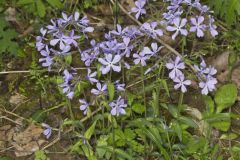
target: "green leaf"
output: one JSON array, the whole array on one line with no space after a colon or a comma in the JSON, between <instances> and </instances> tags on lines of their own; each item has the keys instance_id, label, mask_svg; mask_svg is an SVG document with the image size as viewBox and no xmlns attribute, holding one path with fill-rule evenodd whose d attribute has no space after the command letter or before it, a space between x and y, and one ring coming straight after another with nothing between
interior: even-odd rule
<instances>
[{"instance_id":1,"label":"green leaf","mask_svg":"<svg viewBox=\"0 0 240 160\"><path fill-rule=\"evenodd\" d=\"M1 43L0 48L0 54L6 53L10 53L12 55L17 55L19 46L18 45L14 40L17 39L18 34L17 33L15 30L11 29L9 29L9 25L7 21L3 18L5 17L0 17L0 45Z\"/></svg>"},{"instance_id":2,"label":"green leaf","mask_svg":"<svg viewBox=\"0 0 240 160\"><path fill-rule=\"evenodd\" d=\"M52 7L57 8L62 8L63 6L63 5L60 0L47 0L47 1Z\"/></svg>"},{"instance_id":3,"label":"green leaf","mask_svg":"<svg viewBox=\"0 0 240 160\"><path fill-rule=\"evenodd\" d=\"M4 156L5 157L0 157L0 160L14 160L12 158Z\"/></svg>"},{"instance_id":4,"label":"green leaf","mask_svg":"<svg viewBox=\"0 0 240 160\"><path fill-rule=\"evenodd\" d=\"M174 121L172 124L173 129L177 134L178 137L181 142L182 140L182 135L183 135L181 126L179 124L177 121Z\"/></svg>"},{"instance_id":5,"label":"green leaf","mask_svg":"<svg viewBox=\"0 0 240 160\"><path fill-rule=\"evenodd\" d=\"M132 140L136 137L136 133L132 130L129 128L128 128L124 130L124 134L126 139L128 140Z\"/></svg>"},{"instance_id":6,"label":"green leaf","mask_svg":"<svg viewBox=\"0 0 240 160\"><path fill-rule=\"evenodd\" d=\"M216 128L222 131L228 131L229 128L231 123L231 117L229 113L216 113L218 114L213 114L209 115L206 117L203 118L211 125L211 126Z\"/></svg>"},{"instance_id":7,"label":"green leaf","mask_svg":"<svg viewBox=\"0 0 240 160\"><path fill-rule=\"evenodd\" d=\"M124 151L120 149L116 149L115 147L115 150L114 150L120 160L121 158L125 159L132 160L135 159L130 155ZM109 146L104 145L100 146L97 146L97 148L103 149L112 153L113 153L113 147Z\"/></svg>"},{"instance_id":8,"label":"green leaf","mask_svg":"<svg viewBox=\"0 0 240 160\"><path fill-rule=\"evenodd\" d=\"M42 1L43 0L37 0L36 3L37 10L38 14L40 17L44 17L46 13L46 9Z\"/></svg>"},{"instance_id":9,"label":"green leaf","mask_svg":"<svg viewBox=\"0 0 240 160\"><path fill-rule=\"evenodd\" d=\"M115 91L115 87L113 83L108 83L108 89L109 101L112 101L114 99Z\"/></svg>"},{"instance_id":10,"label":"green leaf","mask_svg":"<svg viewBox=\"0 0 240 160\"><path fill-rule=\"evenodd\" d=\"M48 160L48 159L44 151L43 150L39 150L35 152L35 156L34 160Z\"/></svg>"},{"instance_id":11,"label":"green leaf","mask_svg":"<svg viewBox=\"0 0 240 160\"><path fill-rule=\"evenodd\" d=\"M142 104L138 103L136 103L132 106L132 110L137 113L141 114L144 113L145 109L145 108Z\"/></svg>"},{"instance_id":12,"label":"green leaf","mask_svg":"<svg viewBox=\"0 0 240 160\"><path fill-rule=\"evenodd\" d=\"M177 108L175 107L177 106L172 105L168 105L168 110L174 118L177 118L179 114L179 112Z\"/></svg>"},{"instance_id":13,"label":"green leaf","mask_svg":"<svg viewBox=\"0 0 240 160\"><path fill-rule=\"evenodd\" d=\"M180 122L194 128L198 128L198 125L191 119L187 117L181 116L178 118L179 122Z\"/></svg>"},{"instance_id":14,"label":"green leaf","mask_svg":"<svg viewBox=\"0 0 240 160\"><path fill-rule=\"evenodd\" d=\"M219 88L215 96L215 101L217 105L217 110L216 112L218 113L223 112L221 111L227 108L232 106L235 102L237 98L237 92L238 94L237 87L235 84L227 84Z\"/></svg>"},{"instance_id":15,"label":"green leaf","mask_svg":"<svg viewBox=\"0 0 240 160\"><path fill-rule=\"evenodd\" d=\"M236 24L238 16L240 15L240 1L238 0L212 0L214 1L209 0L210 5L214 8L215 13L221 17L225 20L228 26L230 26L234 24Z\"/></svg>"},{"instance_id":16,"label":"green leaf","mask_svg":"<svg viewBox=\"0 0 240 160\"><path fill-rule=\"evenodd\" d=\"M90 139L94 132L97 121L96 121L90 126L92 127L88 127L90 128L85 132L84 136L86 139Z\"/></svg>"},{"instance_id":17,"label":"green leaf","mask_svg":"<svg viewBox=\"0 0 240 160\"><path fill-rule=\"evenodd\" d=\"M214 111L214 102L210 96L203 96L203 99L207 109L208 114L209 113L213 113Z\"/></svg>"},{"instance_id":18,"label":"green leaf","mask_svg":"<svg viewBox=\"0 0 240 160\"><path fill-rule=\"evenodd\" d=\"M19 0L17 3L17 5L25 5L30 4L36 2L33 0Z\"/></svg>"},{"instance_id":19,"label":"green leaf","mask_svg":"<svg viewBox=\"0 0 240 160\"><path fill-rule=\"evenodd\" d=\"M64 56L64 58L67 64L71 64L72 62L72 54L67 54L69 55Z\"/></svg>"},{"instance_id":20,"label":"green leaf","mask_svg":"<svg viewBox=\"0 0 240 160\"><path fill-rule=\"evenodd\" d=\"M163 86L168 96L169 98L170 96L170 94L169 89L167 83L167 81L162 79L161 82L161 83Z\"/></svg>"},{"instance_id":21,"label":"green leaf","mask_svg":"<svg viewBox=\"0 0 240 160\"><path fill-rule=\"evenodd\" d=\"M188 140L190 141L188 142L187 147L186 149L187 153L192 154L190 153L195 153L199 150L203 149L205 145L207 142L207 140L205 138L201 137L194 137Z\"/></svg>"},{"instance_id":22,"label":"green leaf","mask_svg":"<svg viewBox=\"0 0 240 160\"><path fill-rule=\"evenodd\" d=\"M230 133L228 134L222 134L220 138L221 139L228 140L232 140L238 138L238 135L234 133Z\"/></svg>"},{"instance_id":23,"label":"green leaf","mask_svg":"<svg viewBox=\"0 0 240 160\"><path fill-rule=\"evenodd\" d=\"M46 117L46 114L42 111L44 110L38 110L34 112L31 116L31 118L35 121L40 123L44 121Z\"/></svg>"}]
</instances>

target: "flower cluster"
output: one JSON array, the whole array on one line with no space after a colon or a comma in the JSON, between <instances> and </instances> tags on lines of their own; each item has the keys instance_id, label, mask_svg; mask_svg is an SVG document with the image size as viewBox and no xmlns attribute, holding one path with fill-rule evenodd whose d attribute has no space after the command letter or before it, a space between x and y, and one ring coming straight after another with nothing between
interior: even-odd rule
<instances>
[{"instance_id":1,"label":"flower cluster","mask_svg":"<svg viewBox=\"0 0 240 160\"><path fill-rule=\"evenodd\" d=\"M43 67L48 67L49 71L54 67L63 71L62 73L63 75L64 83L59 86L63 88L63 93L65 93L69 99L72 99L74 95L73 91L74 87L72 84L74 77L75 73L74 68L70 67L66 66L65 58L66 56L71 54L75 49L80 49L78 45L78 40L83 37L87 37L86 33L93 32L94 28L89 26L89 20L85 17L80 18L80 13L76 12L72 15L68 16L67 14L63 13L61 18L56 19L52 19L50 24L45 27L40 29L41 36L36 37L36 47L43 57L39 59L39 61ZM66 67L61 67L65 65Z\"/></svg>"},{"instance_id":2,"label":"flower cluster","mask_svg":"<svg viewBox=\"0 0 240 160\"><path fill-rule=\"evenodd\" d=\"M176 83L174 87L176 89L177 89L181 88L181 92L185 93L187 91L186 86L190 85L191 83L191 81L189 80L185 80L185 77L182 71L181 70L185 69L185 65L184 62L182 62L180 57L175 57L177 58L173 61L171 58L170 63L169 61L166 65L166 67L170 70L172 71L169 74L169 78L170 78Z\"/></svg>"},{"instance_id":3,"label":"flower cluster","mask_svg":"<svg viewBox=\"0 0 240 160\"><path fill-rule=\"evenodd\" d=\"M214 23L214 18L209 14L213 11L210 11L208 6L207 5L203 5L198 1L200 0L165 0L166 2L170 2L169 6L167 8L167 12L163 13L164 21L161 22L166 25L167 25L166 30L175 33L172 35L172 39L174 39L180 34L186 36L190 32L195 32L197 37L204 37L204 32L208 30L213 37L214 37L219 34L218 33L216 29L217 27ZM189 27L189 31L188 28L187 22L190 21ZM188 19L186 18L191 17Z\"/></svg>"},{"instance_id":4,"label":"flower cluster","mask_svg":"<svg viewBox=\"0 0 240 160\"><path fill-rule=\"evenodd\" d=\"M210 92L211 92L216 89L215 85L217 84L217 80L214 76L216 75L217 71L214 67L210 66L208 68L204 60L202 58L202 63L201 61L200 66L194 65L195 70L198 72L198 76L200 81L199 83L199 87L203 89L202 90L201 93L205 95L206 95Z\"/></svg>"},{"instance_id":5,"label":"flower cluster","mask_svg":"<svg viewBox=\"0 0 240 160\"><path fill-rule=\"evenodd\" d=\"M108 99L108 83L114 84L116 94L118 98L108 103L111 115L116 116L122 115L126 113L125 109L127 105L124 99L121 95L126 89L126 84L121 82L122 79L117 75L125 69L122 68L130 69L134 66L140 67L144 69L146 74L152 71L162 59L160 54L162 47L156 41L157 38L163 36L164 33L159 23L155 21L143 23L141 26L130 26L124 27L118 24L115 29L105 33L103 41L97 41L91 38L87 33L93 32L94 28L90 26L87 17L81 17L79 13L75 12L74 14L69 16L63 12L61 18L56 19L52 19L50 24L40 30L41 36L37 37L36 47L42 56L39 60L43 67L47 67L50 72L53 68L59 70L63 78L63 82L60 86L63 92L69 99L73 99L74 97L77 84L83 81L88 83L91 87L90 91L93 96L101 98ZM168 7L168 12L163 14L166 26L166 30L173 32L172 39L174 39L180 34L185 36L190 32L196 32L198 37L202 37L207 28L213 36L217 35L216 27L212 16L208 16L209 25L204 24L205 19L204 14L209 12L208 7L200 4L197 0L193 2L190 0L166 0L171 3ZM169 77L175 82L174 89L180 89L182 93L187 91L187 87L191 84L191 80L186 80L183 72L185 65L179 56L167 63L166 67L170 70ZM216 80L213 76L216 74L215 69L211 66L207 68L205 63L202 62L200 66L195 66L199 76L204 77L204 80L200 79L199 87L202 88L202 94L207 94L215 89ZM86 76L79 76L76 69L71 66L67 61L67 57L72 55L75 51L80 54L80 59L86 70ZM133 7L130 13L135 13L137 19L142 15L146 14L145 6L148 0L136 0L134 9ZM187 28L188 19L182 18L184 11L184 7L190 7L198 10L199 14L197 17L191 17L191 25L189 31ZM90 106L96 104L80 98L80 109L85 115L90 111ZM156 60L157 62L153 67L149 68L148 63ZM82 40L86 40L83 47L79 45ZM146 41L142 41L145 37Z\"/></svg>"}]
</instances>

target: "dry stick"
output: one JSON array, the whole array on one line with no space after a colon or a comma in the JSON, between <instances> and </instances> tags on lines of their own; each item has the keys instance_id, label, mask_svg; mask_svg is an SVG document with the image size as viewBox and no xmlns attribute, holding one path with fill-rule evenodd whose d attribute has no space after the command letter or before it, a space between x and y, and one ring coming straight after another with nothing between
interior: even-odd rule
<instances>
[{"instance_id":1,"label":"dry stick","mask_svg":"<svg viewBox=\"0 0 240 160\"><path fill-rule=\"evenodd\" d=\"M180 57L183 58L183 56L177 51L168 44L161 39L160 38L156 38L156 40L164 46L170 51L175 54L175 55ZM118 4L119 8L131 19L140 26L142 25L142 23L136 19L131 15L129 13L119 2ZM186 64L195 72L196 72L195 68L190 64ZM111 3L113 4L115 3L111 0Z\"/></svg>"},{"instance_id":2,"label":"dry stick","mask_svg":"<svg viewBox=\"0 0 240 160\"><path fill-rule=\"evenodd\" d=\"M0 76L2 74L11 74L24 73L29 73L32 71L30 70L26 70L22 71L6 71L0 72ZM77 70L87 70L88 68L86 67L82 67L78 68L74 68ZM88 67L92 69L93 69L97 68L95 67ZM49 71L52 72L58 72L55 70L51 70L53 71ZM36 70L39 71L44 71L42 70Z\"/></svg>"}]
</instances>

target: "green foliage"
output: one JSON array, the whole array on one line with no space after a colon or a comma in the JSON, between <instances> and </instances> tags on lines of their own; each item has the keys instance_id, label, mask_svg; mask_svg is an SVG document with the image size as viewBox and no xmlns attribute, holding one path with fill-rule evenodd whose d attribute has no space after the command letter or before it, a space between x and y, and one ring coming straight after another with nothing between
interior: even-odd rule
<instances>
[{"instance_id":1,"label":"green foliage","mask_svg":"<svg viewBox=\"0 0 240 160\"><path fill-rule=\"evenodd\" d=\"M237 98L237 92L238 94L237 87L235 84L228 84L226 85L225 85L219 88L215 96L215 100L217 107L217 108L216 112L219 113L226 108L227 108L233 105L235 102Z\"/></svg>"},{"instance_id":2,"label":"green foliage","mask_svg":"<svg viewBox=\"0 0 240 160\"><path fill-rule=\"evenodd\" d=\"M115 91L115 87L113 83L108 83L107 88L108 86L108 88L109 101L112 101L114 97Z\"/></svg>"},{"instance_id":3,"label":"green foliage","mask_svg":"<svg viewBox=\"0 0 240 160\"><path fill-rule=\"evenodd\" d=\"M8 23L4 18L0 16L0 47L0 55L1 55L5 53L10 53L12 55L17 56L18 48L19 48L18 43L15 42L14 39L17 39L18 34L17 33L14 29L11 29Z\"/></svg>"},{"instance_id":4,"label":"green foliage","mask_svg":"<svg viewBox=\"0 0 240 160\"><path fill-rule=\"evenodd\" d=\"M12 158L4 156L2 157L1 155L0 160L14 160Z\"/></svg>"},{"instance_id":5,"label":"green foliage","mask_svg":"<svg viewBox=\"0 0 240 160\"><path fill-rule=\"evenodd\" d=\"M230 26L237 23L238 20L240 15L240 1L238 0L208 0L209 4L214 8L215 13L225 20L228 25Z\"/></svg>"},{"instance_id":6,"label":"green foliage","mask_svg":"<svg viewBox=\"0 0 240 160\"><path fill-rule=\"evenodd\" d=\"M90 126L92 127L88 127L90 128L85 132L84 136L86 139L90 139L94 132L97 121L96 121Z\"/></svg>"},{"instance_id":7,"label":"green foliage","mask_svg":"<svg viewBox=\"0 0 240 160\"><path fill-rule=\"evenodd\" d=\"M36 15L41 16L39 17L44 17L46 15L47 9L49 5L53 8L55 9L55 8L59 9L63 8L63 5L61 1L59 0L45 0L47 1L43 0L18 0L17 5L18 5L24 8L24 10L29 11L27 12L34 13Z\"/></svg>"},{"instance_id":8,"label":"green foliage","mask_svg":"<svg viewBox=\"0 0 240 160\"><path fill-rule=\"evenodd\" d=\"M141 114L144 113L145 109L144 105L143 105L139 103L135 103L132 107L132 110L137 113Z\"/></svg>"},{"instance_id":9,"label":"green foliage","mask_svg":"<svg viewBox=\"0 0 240 160\"><path fill-rule=\"evenodd\" d=\"M39 150L35 152L35 156L34 160L49 160L49 159L43 150Z\"/></svg>"}]
</instances>

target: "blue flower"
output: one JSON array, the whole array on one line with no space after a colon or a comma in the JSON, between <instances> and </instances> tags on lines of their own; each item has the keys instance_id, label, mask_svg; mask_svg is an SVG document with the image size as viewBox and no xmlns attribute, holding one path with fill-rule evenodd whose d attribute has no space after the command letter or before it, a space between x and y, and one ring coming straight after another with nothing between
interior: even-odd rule
<instances>
[{"instance_id":1,"label":"blue flower","mask_svg":"<svg viewBox=\"0 0 240 160\"><path fill-rule=\"evenodd\" d=\"M135 16L137 20L141 15L146 14L146 9L145 11L144 7L146 3L146 0L138 0L136 1L135 2L135 7L131 9L131 13L132 12L137 14Z\"/></svg>"},{"instance_id":2,"label":"blue flower","mask_svg":"<svg viewBox=\"0 0 240 160\"><path fill-rule=\"evenodd\" d=\"M47 137L45 138L49 139L52 133L52 126L51 128L48 124L42 123L42 127L46 128L45 129L43 132L43 134Z\"/></svg>"},{"instance_id":3,"label":"blue flower","mask_svg":"<svg viewBox=\"0 0 240 160\"><path fill-rule=\"evenodd\" d=\"M121 98L121 96L119 96L118 99L110 103L109 102L109 106L113 109L111 109L111 115L116 116L122 115L126 114L125 107L126 109L127 105L124 100L124 99Z\"/></svg>"},{"instance_id":4,"label":"blue flower","mask_svg":"<svg viewBox=\"0 0 240 160\"><path fill-rule=\"evenodd\" d=\"M81 99L78 101L81 103L80 108L81 111L84 111L83 114L86 115L88 110L89 105L90 104L85 101L87 100Z\"/></svg>"},{"instance_id":5,"label":"blue flower","mask_svg":"<svg viewBox=\"0 0 240 160\"><path fill-rule=\"evenodd\" d=\"M100 69L102 72L102 74L107 74L111 69L116 72L120 72L121 71L121 67L119 63L121 59L121 56L120 55L116 55L114 56L111 54L107 54L106 53L105 58L99 58L98 60L102 65Z\"/></svg>"}]
</instances>

